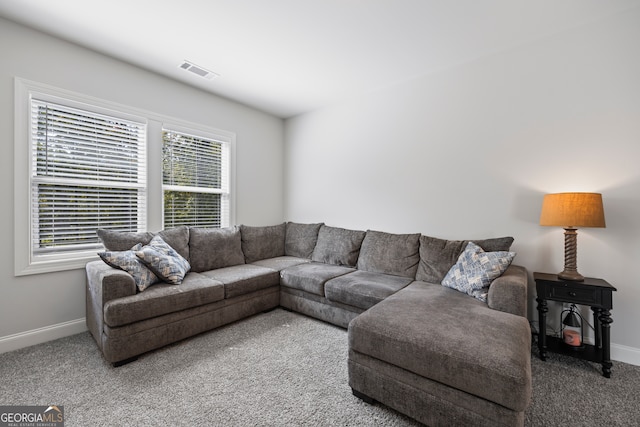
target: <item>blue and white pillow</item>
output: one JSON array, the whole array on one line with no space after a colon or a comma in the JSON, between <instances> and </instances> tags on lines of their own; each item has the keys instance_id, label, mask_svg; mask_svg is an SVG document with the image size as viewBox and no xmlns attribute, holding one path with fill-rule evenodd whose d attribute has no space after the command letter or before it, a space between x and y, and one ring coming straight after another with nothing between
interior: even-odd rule
<instances>
[{"instance_id":1,"label":"blue and white pillow","mask_svg":"<svg viewBox=\"0 0 640 427\"><path fill-rule=\"evenodd\" d=\"M141 261L161 279L168 283L177 285L182 283L185 276L191 268L189 262L179 254L158 235L155 235L149 244L136 251L135 254Z\"/></svg>"},{"instance_id":2,"label":"blue and white pillow","mask_svg":"<svg viewBox=\"0 0 640 427\"><path fill-rule=\"evenodd\" d=\"M139 292L143 291L151 285L159 281L158 277L140 261L135 252L142 248L142 244L138 243L129 250L125 251L108 251L97 253L104 262L113 267L127 272L132 276Z\"/></svg>"},{"instance_id":3,"label":"blue and white pillow","mask_svg":"<svg viewBox=\"0 0 640 427\"><path fill-rule=\"evenodd\" d=\"M463 252L459 257L456 264L450 269L442 281L442 285L454 289L472 296L486 303L490 284L497 278L502 275L510 265L516 254L515 252L500 251L494 252L486 252L479 246L470 241Z\"/></svg>"}]
</instances>

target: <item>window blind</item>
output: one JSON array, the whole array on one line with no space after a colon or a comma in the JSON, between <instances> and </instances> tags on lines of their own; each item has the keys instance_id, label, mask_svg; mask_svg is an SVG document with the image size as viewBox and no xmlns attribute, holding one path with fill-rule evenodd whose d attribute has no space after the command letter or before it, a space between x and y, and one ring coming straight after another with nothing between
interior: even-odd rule
<instances>
[{"instance_id":1,"label":"window blind","mask_svg":"<svg viewBox=\"0 0 640 427\"><path fill-rule=\"evenodd\" d=\"M183 225L206 227L223 227L228 225L229 211L229 188L228 180L229 158L229 146L226 142L164 128L163 133L163 181L164 203L164 227L168 228Z\"/></svg>"},{"instance_id":2,"label":"window blind","mask_svg":"<svg viewBox=\"0 0 640 427\"><path fill-rule=\"evenodd\" d=\"M33 255L99 248L100 244L95 231L98 227L124 231L140 231L146 229L146 124L40 100L31 99L31 134L32 247Z\"/></svg>"}]
</instances>

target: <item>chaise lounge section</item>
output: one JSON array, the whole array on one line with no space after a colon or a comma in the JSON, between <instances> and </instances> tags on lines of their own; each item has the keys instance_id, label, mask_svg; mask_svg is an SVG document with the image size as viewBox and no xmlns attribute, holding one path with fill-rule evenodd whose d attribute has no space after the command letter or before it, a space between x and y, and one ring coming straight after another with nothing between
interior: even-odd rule
<instances>
[{"instance_id":1,"label":"chaise lounge section","mask_svg":"<svg viewBox=\"0 0 640 427\"><path fill-rule=\"evenodd\" d=\"M435 284L417 281L358 316L349 326L349 383L356 395L368 401L376 400L430 426L446 425L509 426L524 424L524 413L531 397L530 338L529 324L524 317L489 308L486 304L457 291ZM507 277L496 280L507 281L523 273L522 268L513 266Z\"/></svg>"},{"instance_id":2,"label":"chaise lounge section","mask_svg":"<svg viewBox=\"0 0 640 427\"><path fill-rule=\"evenodd\" d=\"M420 235L351 230L319 224L288 223L265 227L239 226L223 229L177 227L157 234L191 264L182 284L157 283L139 292L131 275L100 260L87 263L87 324L106 360L115 365L125 363L145 352L279 306L349 329L349 383L355 395L369 402L378 401L429 425L522 425L531 394L530 331L526 316L527 275L525 269L511 264L488 288L486 302L440 284L469 242L451 241ZM101 230L99 234L107 250L117 254L128 252L137 244L146 245L155 237L152 233L121 233ZM473 241L489 253L509 250L513 238Z\"/></svg>"}]
</instances>

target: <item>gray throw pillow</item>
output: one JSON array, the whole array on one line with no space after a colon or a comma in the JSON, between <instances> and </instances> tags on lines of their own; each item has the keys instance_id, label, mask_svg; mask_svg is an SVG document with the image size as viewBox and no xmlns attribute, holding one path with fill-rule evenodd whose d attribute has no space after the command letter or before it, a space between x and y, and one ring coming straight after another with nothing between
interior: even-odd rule
<instances>
[{"instance_id":1,"label":"gray throw pillow","mask_svg":"<svg viewBox=\"0 0 640 427\"><path fill-rule=\"evenodd\" d=\"M368 230L361 247L357 264L357 268L361 270L398 276L411 278L415 278L416 271L418 267L419 259L419 242L420 234L394 234L383 232Z\"/></svg>"},{"instance_id":2,"label":"gray throw pillow","mask_svg":"<svg viewBox=\"0 0 640 427\"><path fill-rule=\"evenodd\" d=\"M309 259L311 258L316 245L319 231L323 223L304 224L291 222L286 223L285 250L285 255Z\"/></svg>"},{"instance_id":3,"label":"gray throw pillow","mask_svg":"<svg viewBox=\"0 0 640 427\"><path fill-rule=\"evenodd\" d=\"M264 226L260 227L240 225L241 239L241 245L246 263L251 263L260 260L277 257L285 255L285 241L286 223L273 226Z\"/></svg>"},{"instance_id":4,"label":"gray throw pillow","mask_svg":"<svg viewBox=\"0 0 640 427\"><path fill-rule=\"evenodd\" d=\"M456 263L459 256L464 250L470 240L448 240L423 235L420 238L420 259L416 275L416 280L423 281L430 283L441 283L443 279L451 267ZM502 237L480 240L471 240L487 252L502 251L509 251L510 247L513 242L513 237Z\"/></svg>"},{"instance_id":5,"label":"gray throw pillow","mask_svg":"<svg viewBox=\"0 0 640 427\"><path fill-rule=\"evenodd\" d=\"M228 228L205 228L191 227L189 232L190 236L189 247L190 245L190 261L193 271L200 272L237 265L244 264L245 260L241 245L241 236L240 229L236 226Z\"/></svg>"},{"instance_id":6,"label":"gray throw pillow","mask_svg":"<svg viewBox=\"0 0 640 427\"><path fill-rule=\"evenodd\" d=\"M99 229L95 231L107 251L125 251L129 250L134 246L139 243L146 246L151 240L153 238L154 234L150 232L126 232L107 229Z\"/></svg>"},{"instance_id":7,"label":"gray throw pillow","mask_svg":"<svg viewBox=\"0 0 640 427\"><path fill-rule=\"evenodd\" d=\"M501 251L487 252L483 251L481 247L470 241L457 261L448 272L442 281L442 285L459 291L474 297L486 303L490 284L504 273L511 263L516 254L515 252Z\"/></svg>"},{"instance_id":8,"label":"gray throw pillow","mask_svg":"<svg viewBox=\"0 0 640 427\"><path fill-rule=\"evenodd\" d=\"M351 230L323 225L319 230L317 242L311 258L312 261L351 267L355 267L357 263L361 245L366 233L363 231Z\"/></svg>"},{"instance_id":9,"label":"gray throw pillow","mask_svg":"<svg viewBox=\"0 0 640 427\"><path fill-rule=\"evenodd\" d=\"M190 259L189 236L189 227L185 226L180 226L171 228L160 231L155 235L159 236L169 245L184 258L188 261Z\"/></svg>"},{"instance_id":10,"label":"gray throw pillow","mask_svg":"<svg viewBox=\"0 0 640 427\"><path fill-rule=\"evenodd\" d=\"M136 256L135 252L142 248L142 244L138 243L129 250L125 251L108 251L97 253L104 262L112 267L125 271L132 276L139 292L143 291L151 285L159 281L158 277Z\"/></svg>"},{"instance_id":11,"label":"gray throw pillow","mask_svg":"<svg viewBox=\"0 0 640 427\"><path fill-rule=\"evenodd\" d=\"M130 249L137 244L147 245L155 235L158 235L182 256L189 261L189 229L186 225L177 227L164 230L157 233L147 232L125 232L106 229L98 229L96 232L102 243L107 251L125 251Z\"/></svg>"},{"instance_id":12,"label":"gray throw pillow","mask_svg":"<svg viewBox=\"0 0 640 427\"><path fill-rule=\"evenodd\" d=\"M144 246L135 252L136 256L157 276L164 281L171 284L177 285L181 284L185 276L189 271L191 267L188 261L178 253L159 236L155 236L148 245Z\"/></svg>"}]
</instances>

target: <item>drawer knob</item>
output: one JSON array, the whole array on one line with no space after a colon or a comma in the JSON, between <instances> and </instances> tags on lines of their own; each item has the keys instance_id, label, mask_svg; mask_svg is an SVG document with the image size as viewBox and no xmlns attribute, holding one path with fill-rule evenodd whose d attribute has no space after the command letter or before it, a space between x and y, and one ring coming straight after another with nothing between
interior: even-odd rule
<instances>
[{"instance_id":1,"label":"drawer knob","mask_svg":"<svg viewBox=\"0 0 640 427\"><path fill-rule=\"evenodd\" d=\"M571 291L570 293L569 291L569 296L574 297L576 297L576 292Z\"/></svg>"}]
</instances>

